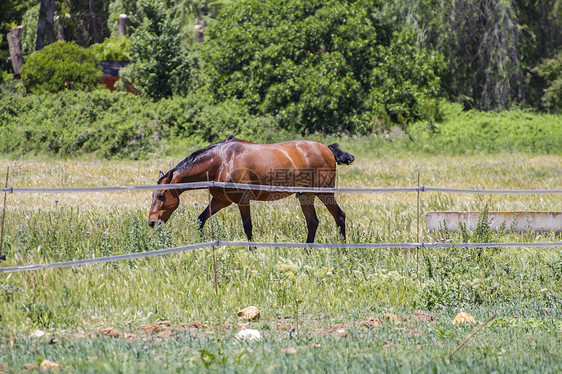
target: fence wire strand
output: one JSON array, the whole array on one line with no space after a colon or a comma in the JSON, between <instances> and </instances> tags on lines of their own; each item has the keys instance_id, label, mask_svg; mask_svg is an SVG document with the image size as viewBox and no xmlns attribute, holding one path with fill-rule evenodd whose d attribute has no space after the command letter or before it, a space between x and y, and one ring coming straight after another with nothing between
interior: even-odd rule
<instances>
[{"instance_id":1,"label":"fence wire strand","mask_svg":"<svg viewBox=\"0 0 562 374\"><path fill-rule=\"evenodd\" d=\"M76 260L54 263L8 267L0 268L0 273L7 273L27 271L38 270L52 268L60 268L83 265L94 264L127 260L157 256L181 252L207 248L216 243L210 242L204 242L195 244L144 252L132 253L127 254L103 257Z\"/></svg>"},{"instance_id":2,"label":"fence wire strand","mask_svg":"<svg viewBox=\"0 0 562 374\"><path fill-rule=\"evenodd\" d=\"M96 258L84 259L54 263L7 267L0 268L0 273L9 273L58 268L86 265L151 257L200 249L211 248L215 246L238 247L288 248L323 249L403 249L426 248L450 248L454 247L465 248L492 247L492 248L503 247L528 247L532 248L545 247L562 247L562 242L512 243L426 243L422 242L418 243L298 243L284 242L280 243L266 242L257 242L223 241L213 241L151 251Z\"/></svg>"}]
</instances>

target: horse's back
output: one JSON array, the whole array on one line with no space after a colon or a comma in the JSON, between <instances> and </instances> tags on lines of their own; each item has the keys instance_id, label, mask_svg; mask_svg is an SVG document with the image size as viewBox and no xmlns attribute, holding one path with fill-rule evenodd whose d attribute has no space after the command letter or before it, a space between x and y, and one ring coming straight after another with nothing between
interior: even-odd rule
<instances>
[{"instance_id":1,"label":"horse's back","mask_svg":"<svg viewBox=\"0 0 562 374\"><path fill-rule=\"evenodd\" d=\"M314 187L333 187L335 180L336 164L334 156L328 147L320 143L303 140L297 140L271 144L258 144L240 140L233 140L224 145L223 154L223 169L220 175L220 181L239 183L287 186ZM263 192L257 199L270 199Z\"/></svg>"},{"instance_id":2,"label":"horse's back","mask_svg":"<svg viewBox=\"0 0 562 374\"><path fill-rule=\"evenodd\" d=\"M271 144L259 144L246 141L236 140L227 145L229 156L234 158L238 164L255 165L261 167L265 166L273 168L302 169L314 169L318 168L335 169L336 165L335 159L330 149L326 146L317 142L305 140L295 140Z\"/></svg>"}]
</instances>

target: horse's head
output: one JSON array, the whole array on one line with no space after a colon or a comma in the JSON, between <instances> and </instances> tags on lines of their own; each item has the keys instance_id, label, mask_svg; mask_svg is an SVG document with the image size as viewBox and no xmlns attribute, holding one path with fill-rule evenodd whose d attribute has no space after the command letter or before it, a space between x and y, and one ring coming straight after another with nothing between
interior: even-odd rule
<instances>
[{"instance_id":1,"label":"horse's head","mask_svg":"<svg viewBox=\"0 0 562 374\"><path fill-rule=\"evenodd\" d=\"M148 223L150 227L154 227L157 223L166 223L178 206L180 201L178 192L174 189L160 189L154 191L153 198L148 218ZM163 174L161 171L157 184L167 184L171 183L173 173L169 173Z\"/></svg>"}]
</instances>

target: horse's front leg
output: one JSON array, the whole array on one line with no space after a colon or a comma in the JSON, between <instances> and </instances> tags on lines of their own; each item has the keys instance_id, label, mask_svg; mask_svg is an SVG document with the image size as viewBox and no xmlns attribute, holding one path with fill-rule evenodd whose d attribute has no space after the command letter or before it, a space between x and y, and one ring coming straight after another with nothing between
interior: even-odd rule
<instances>
[{"instance_id":1,"label":"horse's front leg","mask_svg":"<svg viewBox=\"0 0 562 374\"><path fill-rule=\"evenodd\" d=\"M225 202L217 199L213 197L210 203L198 217L199 226L198 229L202 237L203 234L203 228L206 221L213 215L222 209L230 205L232 202Z\"/></svg>"},{"instance_id":2,"label":"horse's front leg","mask_svg":"<svg viewBox=\"0 0 562 374\"><path fill-rule=\"evenodd\" d=\"M249 202L245 203L242 203L238 204L238 206L241 216L244 231L247 237L249 242L253 242L253 237L252 232L253 228L251 219L250 204ZM253 250L256 248L251 246L250 245L249 250Z\"/></svg>"}]
</instances>

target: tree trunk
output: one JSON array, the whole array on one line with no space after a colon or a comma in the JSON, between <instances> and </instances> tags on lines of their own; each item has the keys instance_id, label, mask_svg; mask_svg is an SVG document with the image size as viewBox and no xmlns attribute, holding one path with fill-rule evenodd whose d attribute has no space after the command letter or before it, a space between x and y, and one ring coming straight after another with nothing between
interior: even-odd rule
<instances>
[{"instance_id":1,"label":"tree trunk","mask_svg":"<svg viewBox=\"0 0 562 374\"><path fill-rule=\"evenodd\" d=\"M42 49L45 46L52 43L54 40L53 26L53 22L55 6L55 0L41 0L40 5L39 16L37 30L37 36L35 49L38 50Z\"/></svg>"},{"instance_id":2,"label":"tree trunk","mask_svg":"<svg viewBox=\"0 0 562 374\"><path fill-rule=\"evenodd\" d=\"M21 42L22 38L22 26L11 29L7 36L9 47L11 63L14 71L14 77L18 78L20 76L21 70L23 63L22 50L22 46Z\"/></svg>"},{"instance_id":3,"label":"tree trunk","mask_svg":"<svg viewBox=\"0 0 562 374\"><path fill-rule=\"evenodd\" d=\"M94 43L100 43L100 38L98 30L98 28L96 20L96 15L94 6L94 2L93 0L89 0L89 6L91 17L92 28L93 34Z\"/></svg>"}]
</instances>

